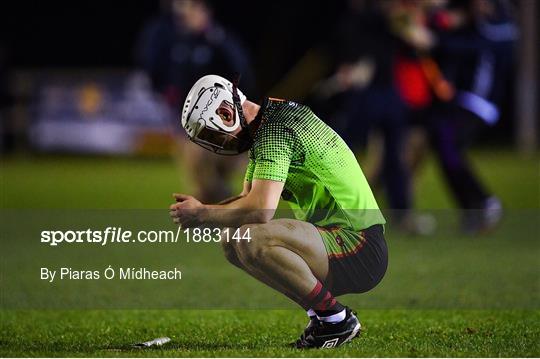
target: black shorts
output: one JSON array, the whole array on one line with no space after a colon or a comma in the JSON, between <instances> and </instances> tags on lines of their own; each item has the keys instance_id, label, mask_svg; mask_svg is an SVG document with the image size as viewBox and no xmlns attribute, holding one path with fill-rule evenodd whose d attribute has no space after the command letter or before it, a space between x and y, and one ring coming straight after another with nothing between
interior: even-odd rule
<instances>
[{"instance_id":1,"label":"black shorts","mask_svg":"<svg viewBox=\"0 0 540 359\"><path fill-rule=\"evenodd\" d=\"M328 252L329 264L329 277L326 284L334 296L352 293L360 293L369 291L377 285L385 275L388 264L388 252L384 234L384 229L382 225L374 225L358 232L344 228L333 228L318 227Z\"/></svg>"}]
</instances>

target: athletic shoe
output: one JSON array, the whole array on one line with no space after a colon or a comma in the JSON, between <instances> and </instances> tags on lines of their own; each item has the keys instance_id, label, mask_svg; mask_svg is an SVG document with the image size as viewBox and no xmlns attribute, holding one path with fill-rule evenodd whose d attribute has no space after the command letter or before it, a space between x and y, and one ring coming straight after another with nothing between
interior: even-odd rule
<instances>
[{"instance_id":1,"label":"athletic shoe","mask_svg":"<svg viewBox=\"0 0 540 359\"><path fill-rule=\"evenodd\" d=\"M437 226L437 222L435 218L432 214L426 213L423 214L419 213L408 213L403 215L397 223L397 228L402 232L407 235L416 236L427 236L432 235L435 231Z\"/></svg>"},{"instance_id":2,"label":"athletic shoe","mask_svg":"<svg viewBox=\"0 0 540 359\"><path fill-rule=\"evenodd\" d=\"M503 213L503 208L500 200L496 197L492 196L485 200L480 209L468 210L464 212L462 223L462 229L464 233L474 235L488 233L496 227L501 220Z\"/></svg>"},{"instance_id":3,"label":"athletic shoe","mask_svg":"<svg viewBox=\"0 0 540 359\"><path fill-rule=\"evenodd\" d=\"M307 325L304 330L304 331L301 335L300 340L301 340L305 339L307 335L308 335L313 331L315 327L317 327L321 325L321 321L315 316L311 317ZM295 343L291 343L295 346L296 346L296 341Z\"/></svg>"},{"instance_id":4,"label":"athletic shoe","mask_svg":"<svg viewBox=\"0 0 540 359\"><path fill-rule=\"evenodd\" d=\"M301 336L297 341L295 345L297 349L318 348L334 348L342 345L348 342L354 338L360 333L361 325L355 314L348 308L346 308L346 316L344 320L338 323L327 323L320 321L316 321L310 320L310 322Z\"/></svg>"}]
</instances>

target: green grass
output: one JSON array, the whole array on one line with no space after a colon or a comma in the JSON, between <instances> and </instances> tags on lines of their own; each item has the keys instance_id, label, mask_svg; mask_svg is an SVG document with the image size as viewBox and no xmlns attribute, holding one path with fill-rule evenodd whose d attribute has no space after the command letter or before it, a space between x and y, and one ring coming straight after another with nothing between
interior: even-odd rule
<instances>
[{"instance_id":1,"label":"green grass","mask_svg":"<svg viewBox=\"0 0 540 359\"><path fill-rule=\"evenodd\" d=\"M442 182L436 164L430 159L416 179L416 206L423 210L434 209L439 223L437 233L427 238L405 236L389 227L387 233L390 255L390 266L384 281L368 294L343 296L343 301L358 310L364 329L362 335L351 344L333 351L295 351L285 345L298 336L308 318L281 296L226 263L216 246L149 247L91 248L45 247L36 242L35 229L45 224L101 223L102 217L141 223L132 213L139 215L144 212L109 211L104 209L153 208L148 214L160 219L173 191L192 191L189 182L170 159L122 159L87 157L1 157L1 238L0 263L1 269L0 356L297 356L397 356L538 357L540 338L540 245L538 238L540 231L540 157L522 158L508 151L476 151L472 158L482 177L501 198L507 210L505 219L496 232L480 237L470 237L459 234L452 201ZM52 286L36 279L36 268L47 263L73 266L90 265L100 268L111 263L143 264L149 267L180 265L186 275L180 283L147 282L129 283L68 283ZM133 350L129 344L168 335L173 341L161 349ZM89 213L85 208L100 208L105 210ZM115 306L123 309L95 309Z\"/></svg>"},{"instance_id":2,"label":"green grass","mask_svg":"<svg viewBox=\"0 0 540 359\"><path fill-rule=\"evenodd\" d=\"M173 160L160 158L152 159L129 159L82 157L16 157L0 158L1 199L0 207L7 208L166 208L171 200L171 193L175 191L190 191L192 187L187 175L177 168ZM473 164L490 189L502 198L505 208L540 208L540 154L527 158L522 158L512 152L500 150L490 151L476 151L471 155ZM454 203L442 180L437 164L430 158L419 172L415 182L415 203L418 208L427 209L452 208ZM238 192L242 184L235 183Z\"/></svg>"},{"instance_id":3,"label":"green grass","mask_svg":"<svg viewBox=\"0 0 540 359\"><path fill-rule=\"evenodd\" d=\"M497 311L369 310L361 313L364 329L361 336L346 346L330 351L311 350L299 351L287 347L287 343L292 342L305 325L305 314L297 311L170 311L49 311L11 312L2 314L2 356L152 356L193 357L226 356L245 357L303 356L312 357L328 356L343 357L411 356L492 357L537 357L540 353L540 330L538 326L540 315L539 311ZM168 336L173 340L162 348L142 350L129 348L131 343L162 336Z\"/></svg>"},{"instance_id":4,"label":"green grass","mask_svg":"<svg viewBox=\"0 0 540 359\"><path fill-rule=\"evenodd\" d=\"M1 203L3 208L167 208L172 199L171 195L175 190L186 189L187 183L186 176L177 170L172 160L160 158L152 159L126 159L62 156L64 157L18 157L1 159L2 165L2 196Z\"/></svg>"}]
</instances>

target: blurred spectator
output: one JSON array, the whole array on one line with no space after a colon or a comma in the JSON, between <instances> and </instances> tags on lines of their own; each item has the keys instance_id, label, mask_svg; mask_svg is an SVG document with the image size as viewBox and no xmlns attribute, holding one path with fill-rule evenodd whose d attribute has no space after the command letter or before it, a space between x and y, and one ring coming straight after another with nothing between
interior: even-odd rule
<instances>
[{"instance_id":1,"label":"blurred spectator","mask_svg":"<svg viewBox=\"0 0 540 359\"><path fill-rule=\"evenodd\" d=\"M254 86L254 77L247 53L234 36L214 20L210 6L203 0L170 0L162 2L162 13L146 25L140 37L137 52L138 63L150 75L155 90L162 94L176 114L178 113L188 91L196 80L206 74L216 74L228 78L234 78L236 74L242 74L242 87L248 93L252 93ZM206 202L214 202L230 195L227 180L238 160L219 158L193 145L184 146L182 139L179 144L183 162L187 163L187 174L193 176L194 184L199 187L199 197ZM175 127L180 129L179 120Z\"/></svg>"},{"instance_id":2,"label":"blurred spectator","mask_svg":"<svg viewBox=\"0 0 540 359\"><path fill-rule=\"evenodd\" d=\"M328 79L319 84L312 99L314 108L331 121L331 125L354 150L366 145L369 133L373 130L379 130L384 138L384 145L382 163L377 176L387 191L388 205L391 210L390 217L401 229L411 232L418 232L412 217L412 205L410 175L404 161L404 138L407 128L407 109L396 86L395 69L397 57L403 46L403 40L398 37L392 29L391 17L396 1L383 1L349 0L349 7L342 20L328 51L335 56L335 73ZM320 105L327 102L326 106Z\"/></svg>"},{"instance_id":3,"label":"blurred spectator","mask_svg":"<svg viewBox=\"0 0 540 359\"><path fill-rule=\"evenodd\" d=\"M197 79L209 73L214 73L231 78L238 73L242 73L242 86L248 91L253 91L254 78L248 55L237 39L222 26L215 21L208 4L203 0L169 0L162 2L162 13L156 18L149 21L145 26L140 37L136 54L139 65L150 74L156 90L166 95L172 106L176 107L182 103L190 88Z\"/></svg>"},{"instance_id":4,"label":"blurred spectator","mask_svg":"<svg viewBox=\"0 0 540 359\"><path fill-rule=\"evenodd\" d=\"M477 130L486 125L493 125L498 121L500 100L508 93L505 87L511 69L513 44L517 36L517 30L511 19L509 3L503 0L456 0L450 3L448 10L434 15L433 20L438 30L439 43L435 51L437 61L443 73L456 89L455 94L450 101L440 101L435 104L430 112L428 127L431 142L436 153L449 186L460 208L467 210L477 209L477 211L464 211L463 228L466 232L475 233L491 228L499 221L502 213L501 203L484 185L468 162L465 151L467 146L472 141Z\"/></svg>"}]
</instances>

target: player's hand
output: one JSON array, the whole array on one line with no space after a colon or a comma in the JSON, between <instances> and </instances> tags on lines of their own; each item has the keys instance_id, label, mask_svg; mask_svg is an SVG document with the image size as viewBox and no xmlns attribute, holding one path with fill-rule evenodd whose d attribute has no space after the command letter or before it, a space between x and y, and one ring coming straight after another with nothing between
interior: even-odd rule
<instances>
[{"instance_id":1,"label":"player's hand","mask_svg":"<svg viewBox=\"0 0 540 359\"><path fill-rule=\"evenodd\" d=\"M204 218L205 208L202 203L192 196L174 193L173 196L176 200L176 202L170 206L170 215L174 222L185 228L199 226L204 223Z\"/></svg>"}]
</instances>

